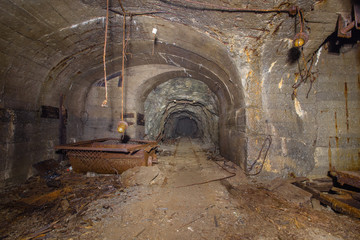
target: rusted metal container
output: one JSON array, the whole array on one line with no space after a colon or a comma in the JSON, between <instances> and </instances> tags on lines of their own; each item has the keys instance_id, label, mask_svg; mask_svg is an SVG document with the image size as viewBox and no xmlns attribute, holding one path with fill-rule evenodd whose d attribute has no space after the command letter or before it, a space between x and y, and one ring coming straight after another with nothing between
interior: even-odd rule
<instances>
[{"instance_id":1,"label":"rusted metal container","mask_svg":"<svg viewBox=\"0 0 360 240\"><path fill-rule=\"evenodd\" d=\"M120 142L119 139L111 138L104 138L102 139L97 139L88 141L84 141L66 145L56 146L55 149L65 151L69 159L74 171L79 172L113 173L117 173L119 174L127 170L136 166L151 166L153 161L157 159L156 154L157 142L141 140L132 140L125 144Z\"/></svg>"}]
</instances>

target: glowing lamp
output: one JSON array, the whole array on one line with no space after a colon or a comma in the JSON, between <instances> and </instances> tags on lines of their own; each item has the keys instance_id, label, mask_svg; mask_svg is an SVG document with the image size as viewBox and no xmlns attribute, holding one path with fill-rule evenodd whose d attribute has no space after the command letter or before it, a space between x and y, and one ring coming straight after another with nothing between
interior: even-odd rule
<instances>
[{"instance_id":1,"label":"glowing lamp","mask_svg":"<svg viewBox=\"0 0 360 240\"><path fill-rule=\"evenodd\" d=\"M300 47L304 45L305 41L304 39L300 38L296 39L294 41L294 46L296 47Z\"/></svg>"},{"instance_id":2,"label":"glowing lamp","mask_svg":"<svg viewBox=\"0 0 360 240\"><path fill-rule=\"evenodd\" d=\"M117 131L120 133L124 133L128 126L128 124L124 121L119 121L117 127Z\"/></svg>"},{"instance_id":3,"label":"glowing lamp","mask_svg":"<svg viewBox=\"0 0 360 240\"><path fill-rule=\"evenodd\" d=\"M304 32L300 32L296 34L293 40L294 47L301 47L306 43L308 39L308 35Z\"/></svg>"}]
</instances>

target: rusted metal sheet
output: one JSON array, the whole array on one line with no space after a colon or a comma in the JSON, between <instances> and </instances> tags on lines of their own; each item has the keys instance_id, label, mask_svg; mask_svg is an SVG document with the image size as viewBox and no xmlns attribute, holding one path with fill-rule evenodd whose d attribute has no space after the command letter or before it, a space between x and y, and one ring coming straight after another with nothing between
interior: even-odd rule
<instances>
[{"instance_id":1,"label":"rusted metal sheet","mask_svg":"<svg viewBox=\"0 0 360 240\"><path fill-rule=\"evenodd\" d=\"M355 187L360 188L360 171L334 171L333 176L334 174L337 178L337 181L341 184L346 184Z\"/></svg>"},{"instance_id":2,"label":"rusted metal sheet","mask_svg":"<svg viewBox=\"0 0 360 240\"><path fill-rule=\"evenodd\" d=\"M81 172L112 173L121 173L136 166L151 166L153 161L155 162L157 158L156 155L157 142L141 140L132 140L128 143L124 144L119 142L119 139L111 138L102 138L104 139L99 139L58 146L54 147L59 150L65 150L72 166L75 172Z\"/></svg>"}]
</instances>

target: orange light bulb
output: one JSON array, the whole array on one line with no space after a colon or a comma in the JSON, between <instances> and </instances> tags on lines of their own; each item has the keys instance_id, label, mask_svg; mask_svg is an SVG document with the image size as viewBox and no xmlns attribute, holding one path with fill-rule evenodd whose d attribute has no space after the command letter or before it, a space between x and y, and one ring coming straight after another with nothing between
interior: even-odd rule
<instances>
[{"instance_id":1,"label":"orange light bulb","mask_svg":"<svg viewBox=\"0 0 360 240\"><path fill-rule=\"evenodd\" d=\"M304 45L305 41L304 39L300 38L296 39L294 41L294 46L296 47L300 47Z\"/></svg>"},{"instance_id":2,"label":"orange light bulb","mask_svg":"<svg viewBox=\"0 0 360 240\"><path fill-rule=\"evenodd\" d=\"M119 121L117 128L117 131L120 133L124 133L126 129L128 126L128 124L124 121Z\"/></svg>"}]
</instances>

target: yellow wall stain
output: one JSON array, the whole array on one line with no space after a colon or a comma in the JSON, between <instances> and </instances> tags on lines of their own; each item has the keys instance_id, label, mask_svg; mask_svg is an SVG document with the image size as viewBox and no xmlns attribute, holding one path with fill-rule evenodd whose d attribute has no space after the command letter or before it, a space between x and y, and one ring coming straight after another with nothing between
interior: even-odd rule
<instances>
[{"instance_id":1,"label":"yellow wall stain","mask_svg":"<svg viewBox=\"0 0 360 240\"><path fill-rule=\"evenodd\" d=\"M281 89L282 89L283 82L283 78L281 78L281 80L278 85L278 88Z\"/></svg>"},{"instance_id":2,"label":"yellow wall stain","mask_svg":"<svg viewBox=\"0 0 360 240\"><path fill-rule=\"evenodd\" d=\"M300 103L296 97L294 100L294 104L296 112L299 117L302 117L306 115L306 111L302 110Z\"/></svg>"}]
</instances>

